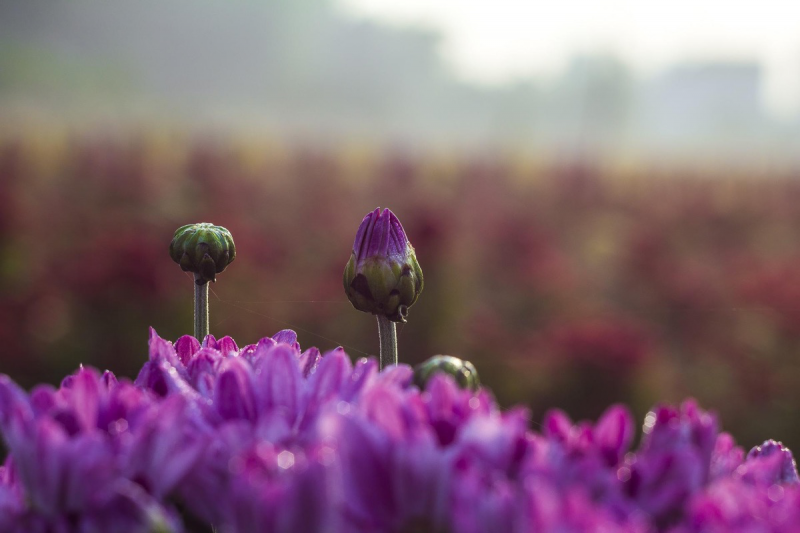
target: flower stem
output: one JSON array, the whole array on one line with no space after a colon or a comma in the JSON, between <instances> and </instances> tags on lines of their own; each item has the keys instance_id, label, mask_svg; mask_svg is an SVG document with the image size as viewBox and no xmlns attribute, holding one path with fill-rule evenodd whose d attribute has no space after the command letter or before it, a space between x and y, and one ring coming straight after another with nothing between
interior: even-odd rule
<instances>
[{"instance_id":1,"label":"flower stem","mask_svg":"<svg viewBox=\"0 0 800 533\"><path fill-rule=\"evenodd\" d=\"M194 335L201 343L209 333L209 308L208 299L209 289L207 281L202 281L200 274L195 273L194 294Z\"/></svg>"},{"instance_id":2,"label":"flower stem","mask_svg":"<svg viewBox=\"0 0 800 533\"><path fill-rule=\"evenodd\" d=\"M386 366L398 363L397 339L396 332L396 324L383 315L377 315L379 331L380 351L380 369L383 370Z\"/></svg>"}]
</instances>

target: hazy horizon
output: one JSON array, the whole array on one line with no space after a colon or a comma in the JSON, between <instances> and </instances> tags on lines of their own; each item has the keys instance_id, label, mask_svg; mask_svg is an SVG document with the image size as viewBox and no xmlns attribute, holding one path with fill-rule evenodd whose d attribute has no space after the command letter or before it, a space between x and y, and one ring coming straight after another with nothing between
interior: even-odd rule
<instances>
[{"instance_id":1,"label":"hazy horizon","mask_svg":"<svg viewBox=\"0 0 800 533\"><path fill-rule=\"evenodd\" d=\"M524 41L519 29L537 12L507 0L491 14L472 1L457 7L452 2L395 4L389 0L254 0L232 3L215 0L75 0L66 4L46 0L0 3L0 112L8 121L37 117L74 124L176 121L194 126L263 129L282 135L337 140L362 139L411 145L535 146L542 150L605 152L691 152L709 150L735 154L792 154L800 132L800 117L792 102L775 103L775 42L789 62L795 40L776 29L751 56L740 53L744 43L761 35L765 18L742 37L738 53L733 41L730 54L684 55L682 62L664 62L674 35L666 39L651 68L643 68L639 52L625 53L602 37L620 24L632 24L631 36L643 31L636 21L652 20L639 8L626 17L597 17L596 9L580 13L578 0L568 3L579 16L559 6L539 17L552 27L548 35L537 35L541 20L531 27L532 41ZM731 8L732 21L720 22L709 34L710 42L723 43L725 32L740 25L746 10ZM464 63L471 47L484 48L497 64L487 70L485 55L475 54L473 65ZM677 3L664 28L679 28L684 1ZM796 70L783 73L787 83L800 76L800 44L798 40ZM529 49L548 36L553 45L549 54ZM630 6L628 0L615 0L618 15ZM657 50L658 32L649 32L650 49ZM585 37L570 43L578 28L587 29ZM518 53L502 53L503 47L517 44ZM503 38L496 31L513 21ZM621 33L618 44L636 40Z\"/></svg>"}]
</instances>

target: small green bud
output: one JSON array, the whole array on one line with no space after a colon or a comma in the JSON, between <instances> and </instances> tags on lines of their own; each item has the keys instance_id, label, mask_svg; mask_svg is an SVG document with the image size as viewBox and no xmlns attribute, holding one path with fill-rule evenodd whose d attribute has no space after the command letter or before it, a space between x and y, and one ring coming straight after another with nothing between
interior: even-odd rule
<instances>
[{"instance_id":1,"label":"small green bud","mask_svg":"<svg viewBox=\"0 0 800 533\"><path fill-rule=\"evenodd\" d=\"M409 307L415 303L423 288L423 275L413 249L397 217L388 208L382 211L378 208L364 218L357 232L350 259L346 266L343 277L343 285L348 298L356 309L378 315L382 315L395 322L405 322Z\"/></svg>"},{"instance_id":2,"label":"small green bud","mask_svg":"<svg viewBox=\"0 0 800 533\"><path fill-rule=\"evenodd\" d=\"M449 355L436 355L415 367L413 379L415 384L421 389L424 390L432 376L439 371L453 376L456 382L461 387L475 391L480 387L480 382L477 371L472 363Z\"/></svg>"},{"instance_id":3,"label":"small green bud","mask_svg":"<svg viewBox=\"0 0 800 533\"><path fill-rule=\"evenodd\" d=\"M231 234L226 228L208 223L199 223L186 225L176 230L169 248L171 258L180 265L182 270L196 273L196 283L200 285L216 280L216 274L223 272L228 265L235 259L236 253L235 246Z\"/></svg>"}]
</instances>

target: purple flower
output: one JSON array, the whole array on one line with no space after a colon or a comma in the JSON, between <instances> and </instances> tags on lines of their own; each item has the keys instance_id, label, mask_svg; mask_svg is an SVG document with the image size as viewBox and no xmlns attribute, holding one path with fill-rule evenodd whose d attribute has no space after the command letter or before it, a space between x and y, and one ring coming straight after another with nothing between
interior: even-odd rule
<instances>
[{"instance_id":1,"label":"purple flower","mask_svg":"<svg viewBox=\"0 0 800 533\"><path fill-rule=\"evenodd\" d=\"M10 452L5 487L0 492L5 495L22 494L27 504L20 512L19 521L28 530L57 530L76 520L82 524L80 531L135 531L134 522L143 530L161 522L174 523L171 531L182 530L163 501L180 481L199 454L196 448L202 436L201 428L187 426L192 420L184 415L186 400L179 396L172 397L162 405L156 405L145 392L125 381L119 382L109 373L101 375L91 369L82 369L64 380L60 389L40 385L27 395L5 378L0 379L0 396L3 400L0 418L3 435ZM106 519L120 525L112 527Z\"/></svg>"},{"instance_id":2,"label":"purple flower","mask_svg":"<svg viewBox=\"0 0 800 533\"><path fill-rule=\"evenodd\" d=\"M305 457L287 450L267 454L263 452L242 458L243 465L228 487L225 500L226 512L220 522L222 531L237 533L268 531L277 533L342 531L334 528L331 515L333 508L328 504L326 468L312 457Z\"/></svg>"},{"instance_id":3,"label":"purple flower","mask_svg":"<svg viewBox=\"0 0 800 533\"><path fill-rule=\"evenodd\" d=\"M744 459L744 450L740 447L736 446L734 439L730 434L722 432L718 435L711 458L710 465L710 477L712 481L729 476L740 466Z\"/></svg>"},{"instance_id":4,"label":"purple flower","mask_svg":"<svg viewBox=\"0 0 800 533\"><path fill-rule=\"evenodd\" d=\"M401 531L414 525L425 524L436 531L447 523L447 481L449 463L446 453L435 445L431 435L401 435L405 427L395 427L397 438L375 426L369 420L356 416L338 416L329 422L336 432L342 484L342 531ZM402 410L402 406L396 405L395 409Z\"/></svg>"},{"instance_id":5,"label":"purple flower","mask_svg":"<svg viewBox=\"0 0 800 533\"><path fill-rule=\"evenodd\" d=\"M795 531L800 523L800 486L792 454L779 443L768 441L745 456L729 434L719 433L716 418L689 400L678 409L661 406L646 415L640 447L633 449L634 425L627 408L612 405L596 422L572 422L564 412L552 411L545 416L540 433L529 430L529 414L523 408L499 409L486 388L475 392L459 388L451 375L435 373L423 392L412 384L412 369L402 364L379 372L374 358L351 362L342 349L302 351L293 332L285 331L240 349L232 339L208 336L201 342L185 336L173 344L151 333L149 358L134 383L84 367L62 381L60 387L37 386L28 394L6 377L0 375L0 431L10 454L0 470L0 533L179 531L213 527L224 533L313 531L326 533L431 531L452 533L562 531L698 533L702 531Z\"/></svg>"},{"instance_id":6,"label":"purple flower","mask_svg":"<svg viewBox=\"0 0 800 533\"><path fill-rule=\"evenodd\" d=\"M14 477L14 471L12 466L7 461L7 464L0 466L0 531L13 531L25 511L24 501L22 491Z\"/></svg>"},{"instance_id":7,"label":"purple flower","mask_svg":"<svg viewBox=\"0 0 800 533\"><path fill-rule=\"evenodd\" d=\"M643 429L644 433L640 450L630 462L630 476L626 484L626 490L640 508L652 516L655 523L662 528L680 521L683 517L686 504L690 497L706 485L710 476L710 467L717 436L717 424L715 415L700 410L694 401L685 401L680 410L667 407L660 407L646 415Z\"/></svg>"},{"instance_id":8,"label":"purple flower","mask_svg":"<svg viewBox=\"0 0 800 533\"><path fill-rule=\"evenodd\" d=\"M753 448L747 455L745 462L734 473L745 481L750 483L768 486L775 484L800 484L795 461L791 452L779 442L768 440L761 445Z\"/></svg>"},{"instance_id":9,"label":"purple flower","mask_svg":"<svg viewBox=\"0 0 800 533\"><path fill-rule=\"evenodd\" d=\"M397 217L388 209L377 208L372 212L367 214L358 228L351 256L346 266L343 277L344 289L353 306L358 310L384 316L395 322L405 322L408 308L415 303L423 288L423 276L414 251Z\"/></svg>"},{"instance_id":10,"label":"purple flower","mask_svg":"<svg viewBox=\"0 0 800 533\"><path fill-rule=\"evenodd\" d=\"M713 483L707 490L697 493L688 507L687 516L683 523L674 529L675 533L693 533L697 532L720 533L735 531L749 532L753 531L796 532L800 526L800 488L796 484L760 486L741 482L734 477L728 477Z\"/></svg>"},{"instance_id":11,"label":"purple flower","mask_svg":"<svg viewBox=\"0 0 800 533\"><path fill-rule=\"evenodd\" d=\"M195 467L202 452L207 444L209 427L197 421L195 417L187 415L186 398L176 395L168 398L155 407L147 410L135 423L128 435L121 439L118 454L118 458L123 476L136 481L151 494L157 498L162 498L171 494L191 469Z\"/></svg>"}]
</instances>

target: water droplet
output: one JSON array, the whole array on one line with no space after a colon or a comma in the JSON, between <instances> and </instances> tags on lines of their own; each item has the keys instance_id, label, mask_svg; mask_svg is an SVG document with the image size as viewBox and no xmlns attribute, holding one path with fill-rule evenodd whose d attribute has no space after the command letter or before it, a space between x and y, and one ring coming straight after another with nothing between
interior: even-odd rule
<instances>
[{"instance_id":1,"label":"water droplet","mask_svg":"<svg viewBox=\"0 0 800 533\"><path fill-rule=\"evenodd\" d=\"M126 419L120 418L108 424L108 430L109 434L114 435L118 435L125 432L128 428L128 423Z\"/></svg>"},{"instance_id":2,"label":"water droplet","mask_svg":"<svg viewBox=\"0 0 800 533\"><path fill-rule=\"evenodd\" d=\"M780 485L774 484L769 487L767 491L767 495L770 500L774 502L778 502L783 498L784 494L784 488Z\"/></svg>"},{"instance_id":3,"label":"water droplet","mask_svg":"<svg viewBox=\"0 0 800 533\"><path fill-rule=\"evenodd\" d=\"M277 463L280 468L284 469L288 469L292 467L295 463L295 459L294 454L286 450L277 455Z\"/></svg>"},{"instance_id":4,"label":"water droplet","mask_svg":"<svg viewBox=\"0 0 800 533\"><path fill-rule=\"evenodd\" d=\"M652 412L648 412L644 419L643 430L644 433L649 434L652 430L655 425L656 421L656 417L655 413L651 411Z\"/></svg>"}]
</instances>

